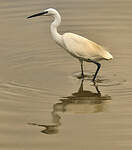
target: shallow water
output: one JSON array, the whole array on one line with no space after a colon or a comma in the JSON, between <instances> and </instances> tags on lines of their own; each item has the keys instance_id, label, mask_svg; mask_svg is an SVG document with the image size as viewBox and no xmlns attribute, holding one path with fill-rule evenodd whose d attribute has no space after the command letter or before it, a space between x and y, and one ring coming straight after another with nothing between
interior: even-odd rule
<instances>
[{"instance_id":1,"label":"shallow water","mask_svg":"<svg viewBox=\"0 0 132 150\"><path fill-rule=\"evenodd\" d=\"M132 27L132 1L130 0L75 0L53 0L49 1L39 0L22 1L10 0L1 0L0 11L1 16L0 23L1 24L0 33L0 85L0 149L5 150L24 150L29 149L36 150L56 150L85 150L89 149L94 150L109 150L114 149L127 150L132 149L132 77L132 69L131 65L132 61L131 57L132 53ZM85 81L78 79L80 72L80 65L78 61L74 59L61 48L55 44L50 35L49 26L51 22L51 18L45 17L38 17L27 21L26 17L49 7L53 7L59 10L62 16L62 24L59 29L59 33L70 32L74 32L90 39L108 48L114 57L113 61L107 62L102 62L102 67L97 78L98 86L94 86L91 80L93 74L96 68L95 64L85 63Z\"/></svg>"}]
</instances>

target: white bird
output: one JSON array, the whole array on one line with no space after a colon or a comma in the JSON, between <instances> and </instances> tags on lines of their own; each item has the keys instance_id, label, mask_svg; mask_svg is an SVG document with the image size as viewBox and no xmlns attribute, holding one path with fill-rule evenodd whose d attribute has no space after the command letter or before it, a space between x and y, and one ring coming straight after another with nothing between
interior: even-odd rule
<instances>
[{"instance_id":1,"label":"white bird","mask_svg":"<svg viewBox=\"0 0 132 150\"><path fill-rule=\"evenodd\" d=\"M97 65L97 69L95 73L92 81L94 82L96 78L98 72L101 66L101 64L97 61L104 60L109 60L113 58L113 56L101 46L92 41L89 40L79 35L72 33L65 33L62 35L60 35L57 31L57 27L60 25L61 21L61 17L57 10L56 10L52 8L49 8L43 11L43 12L32 15L26 18L30 18L38 16L51 16L55 19L54 20L51 24L50 28L51 32L53 38L56 42L58 44L62 47L70 54L74 57L78 59L80 61L81 65L81 74L82 78L84 78L83 65L83 61L90 62L91 62Z\"/></svg>"}]
</instances>

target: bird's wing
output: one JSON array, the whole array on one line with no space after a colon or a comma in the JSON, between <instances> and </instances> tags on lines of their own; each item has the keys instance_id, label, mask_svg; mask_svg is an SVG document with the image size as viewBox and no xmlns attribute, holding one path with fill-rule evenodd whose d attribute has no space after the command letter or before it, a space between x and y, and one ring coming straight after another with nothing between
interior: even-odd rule
<instances>
[{"instance_id":1,"label":"bird's wing","mask_svg":"<svg viewBox=\"0 0 132 150\"><path fill-rule=\"evenodd\" d=\"M81 36L71 33L65 33L63 36L63 40L66 48L70 53L76 57L86 59L99 60L103 59L107 59L108 56L107 56L109 52L108 52L101 46ZM109 57L111 57L110 55Z\"/></svg>"}]
</instances>

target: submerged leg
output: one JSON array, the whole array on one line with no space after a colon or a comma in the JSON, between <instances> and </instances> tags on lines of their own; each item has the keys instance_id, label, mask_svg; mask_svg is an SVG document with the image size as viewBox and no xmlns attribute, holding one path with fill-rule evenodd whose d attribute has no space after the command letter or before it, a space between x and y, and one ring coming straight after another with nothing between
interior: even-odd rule
<instances>
[{"instance_id":1,"label":"submerged leg","mask_svg":"<svg viewBox=\"0 0 132 150\"><path fill-rule=\"evenodd\" d=\"M84 78L83 65L83 61L79 61L81 62L81 77Z\"/></svg>"},{"instance_id":2,"label":"submerged leg","mask_svg":"<svg viewBox=\"0 0 132 150\"><path fill-rule=\"evenodd\" d=\"M82 93L83 91L83 85L84 79L82 79L81 82L80 89L79 87L78 93Z\"/></svg>"},{"instance_id":3,"label":"submerged leg","mask_svg":"<svg viewBox=\"0 0 132 150\"><path fill-rule=\"evenodd\" d=\"M92 81L95 82L96 77L101 66L101 64L97 62L93 61L91 61L97 65L97 69L94 76Z\"/></svg>"}]
</instances>

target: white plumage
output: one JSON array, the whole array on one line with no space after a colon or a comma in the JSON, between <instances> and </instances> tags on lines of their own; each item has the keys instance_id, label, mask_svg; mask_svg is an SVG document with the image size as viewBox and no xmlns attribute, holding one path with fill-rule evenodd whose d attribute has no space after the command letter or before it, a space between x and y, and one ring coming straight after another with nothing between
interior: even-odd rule
<instances>
[{"instance_id":1,"label":"white plumage","mask_svg":"<svg viewBox=\"0 0 132 150\"><path fill-rule=\"evenodd\" d=\"M86 61L88 61L88 59L96 61L101 61L99 60L105 59L107 60L112 59L112 55L108 52L102 47L94 42L87 39L83 37L76 34L70 33L65 33L63 36L64 43L66 47L66 48L73 56L83 60Z\"/></svg>"},{"instance_id":2,"label":"white plumage","mask_svg":"<svg viewBox=\"0 0 132 150\"><path fill-rule=\"evenodd\" d=\"M30 18L43 15L46 16L52 16L54 19L50 27L51 33L53 38L56 42L58 44L62 47L69 53L80 61L81 65L82 78L84 78L83 67L83 61L90 62L92 62L97 65L97 69L93 78L93 81L95 81L95 79L99 70L101 66L101 64L97 61L104 60L109 60L113 58L113 57L109 52L105 50L105 48L99 45L94 42L87 39L79 35L72 33L65 33L62 35L60 35L57 31L57 27L60 25L61 21L61 17L59 13L55 9L51 8L49 8L40 13L32 15L32 16L27 17Z\"/></svg>"}]
</instances>

